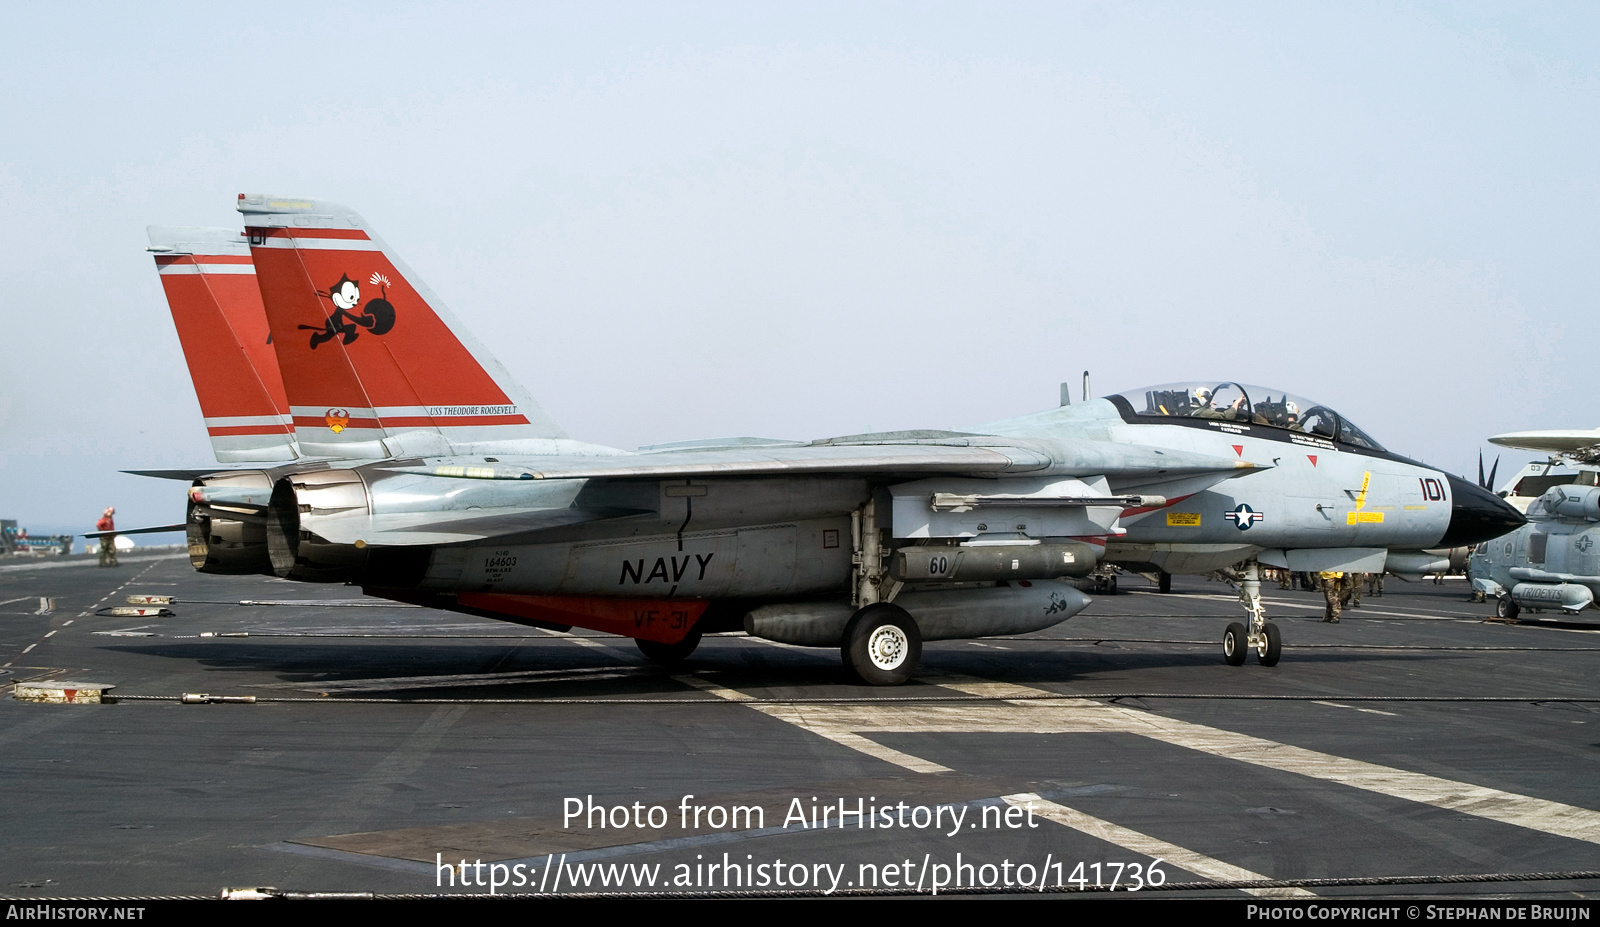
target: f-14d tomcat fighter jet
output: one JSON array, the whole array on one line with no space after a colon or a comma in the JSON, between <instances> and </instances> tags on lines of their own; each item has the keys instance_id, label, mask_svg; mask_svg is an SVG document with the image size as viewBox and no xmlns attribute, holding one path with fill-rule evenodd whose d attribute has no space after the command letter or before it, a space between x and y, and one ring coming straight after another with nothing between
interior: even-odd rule
<instances>
[{"instance_id":1,"label":"f-14d tomcat fighter jet","mask_svg":"<svg viewBox=\"0 0 1600 927\"><path fill-rule=\"evenodd\" d=\"M1090 602L1071 582L1103 562L1172 574L1235 570L1248 620L1225 629L1224 657L1238 666L1252 649L1265 666L1278 662L1282 639L1260 605L1258 563L1300 570L1382 571L1388 552L1459 546L1499 535L1522 523L1521 515L1473 484L1390 453L1329 407L1278 391L1219 381L1165 384L958 431L906 431L803 441L745 438L687 442L627 452L571 441L353 210L325 201L242 194L245 234L152 229L152 243L180 332L210 320L183 339L220 460L257 451L276 463L258 468L192 472L187 525L192 561L202 573L260 572L303 581L354 583L373 596L545 627L581 627L633 637L647 657L667 662L688 656L704 633L737 630L787 644L840 648L846 669L867 684L900 684L916 670L923 641L1024 633L1053 626ZM264 311L277 373L259 371L244 330ZM261 304L207 285L213 272L246 277L253 268ZM208 402L223 360L249 388Z\"/></svg>"}]
</instances>

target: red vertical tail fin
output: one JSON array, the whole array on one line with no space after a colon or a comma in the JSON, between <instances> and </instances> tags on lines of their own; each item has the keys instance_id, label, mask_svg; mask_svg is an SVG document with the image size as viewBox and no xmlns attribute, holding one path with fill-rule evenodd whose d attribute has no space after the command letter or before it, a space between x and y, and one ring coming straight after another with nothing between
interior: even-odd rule
<instances>
[{"instance_id":1,"label":"red vertical tail fin","mask_svg":"<svg viewBox=\"0 0 1600 927\"><path fill-rule=\"evenodd\" d=\"M226 229L151 226L148 230L150 245L217 459L224 463L290 461L300 456L293 434L287 398L277 363L248 245L237 232Z\"/></svg>"},{"instance_id":2,"label":"red vertical tail fin","mask_svg":"<svg viewBox=\"0 0 1600 927\"><path fill-rule=\"evenodd\" d=\"M537 403L516 384L498 361L460 326L444 305L352 209L324 201L241 194L239 203L299 443L304 453L342 457L571 452L574 444Z\"/></svg>"}]
</instances>

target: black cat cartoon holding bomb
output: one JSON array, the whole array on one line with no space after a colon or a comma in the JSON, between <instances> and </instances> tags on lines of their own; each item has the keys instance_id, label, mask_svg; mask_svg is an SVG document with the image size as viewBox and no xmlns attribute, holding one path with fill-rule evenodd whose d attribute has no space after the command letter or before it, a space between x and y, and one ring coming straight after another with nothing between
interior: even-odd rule
<instances>
[{"instance_id":1,"label":"black cat cartoon holding bomb","mask_svg":"<svg viewBox=\"0 0 1600 927\"><path fill-rule=\"evenodd\" d=\"M342 337L342 343L349 344L355 341L363 328L375 335L383 335L393 328L396 314L391 303L386 299L389 280L375 271L368 280L370 284L380 286L380 297L368 302L363 310L357 311L361 296L359 285L346 274L327 292L317 294L330 300L335 308L323 328L300 324L299 329L314 331L310 339L310 346L313 350L323 343Z\"/></svg>"}]
</instances>

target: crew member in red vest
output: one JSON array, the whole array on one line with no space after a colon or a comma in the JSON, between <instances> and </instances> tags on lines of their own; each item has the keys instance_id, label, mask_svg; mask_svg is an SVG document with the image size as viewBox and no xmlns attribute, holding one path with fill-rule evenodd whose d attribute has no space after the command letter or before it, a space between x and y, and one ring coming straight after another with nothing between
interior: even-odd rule
<instances>
[{"instance_id":1,"label":"crew member in red vest","mask_svg":"<svg viewBox=\"0 0 1600 927\"><path fill-rule=\"evenodd\" d=\"M99 565L103 567L113 567L118 565L115 544L115 534L104 534L99 539L100 543L99 552ZM96 524L96 530L102 532L114 532L114 507L107 507L101 517Z\"/></svg>"}]
</instances>

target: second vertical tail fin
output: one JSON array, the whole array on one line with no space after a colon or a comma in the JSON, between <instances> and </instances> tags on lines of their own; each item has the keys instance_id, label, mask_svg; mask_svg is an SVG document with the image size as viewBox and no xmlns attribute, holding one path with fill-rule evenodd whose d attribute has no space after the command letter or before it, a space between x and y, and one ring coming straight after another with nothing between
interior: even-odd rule
<instances>
[{"instance_id":1,"label":"second vertical tail fin","mask_svg":"<svg viewBox=\"0 0 1600 927\"><path fill-rule=\"evenodd\" d=\"M248 245L238 233L227 229L153 226L148 229L150 245L217 459L224 463L291 461L300 456L293 434L288 402L278 367Z\"/></svg>"}]
</instances>

